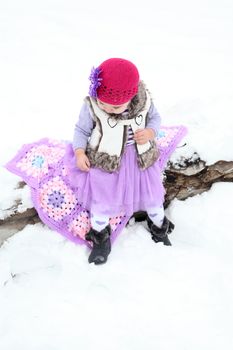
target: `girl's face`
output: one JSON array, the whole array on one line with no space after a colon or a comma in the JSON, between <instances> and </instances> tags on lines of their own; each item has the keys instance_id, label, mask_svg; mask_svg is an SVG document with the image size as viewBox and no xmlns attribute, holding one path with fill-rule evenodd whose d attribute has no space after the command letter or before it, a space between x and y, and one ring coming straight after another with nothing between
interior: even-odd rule
<instances>
[{"instance_id":1,"label":"girl's face","mask_svg":"<svg viewBox=\"0 0 233 350\"><path fill-rule=\"evenodd\" d=\"M99 107L107 113L110 114L120 114L124 112L127 108L130 102L130 101L127 102L123 104L119 105L113 105L105 103L97 99L97 103Z\"/></svg>"}]
</instances>

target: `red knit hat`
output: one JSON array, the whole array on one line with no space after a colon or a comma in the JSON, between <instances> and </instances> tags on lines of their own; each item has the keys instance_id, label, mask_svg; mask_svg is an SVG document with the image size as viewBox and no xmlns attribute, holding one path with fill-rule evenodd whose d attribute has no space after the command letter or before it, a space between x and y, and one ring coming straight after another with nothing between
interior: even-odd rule
<instances>
[{"instance_id":1,"label":"red knit hat","mask_svg":"<svg viewBox=\"0 0 233 350\"><path fill-rule=\"evenodd\" d=\"M93 68L90 79L92 83L89 91L90 95L96 97L103 102L113 105L120 105L125 103L132 99L136 95L138 91L139 77L139 73L137 67L131 62L125 59L117 58L111 58L101 63L97 69Z\"/></svg>"}]
</instances>

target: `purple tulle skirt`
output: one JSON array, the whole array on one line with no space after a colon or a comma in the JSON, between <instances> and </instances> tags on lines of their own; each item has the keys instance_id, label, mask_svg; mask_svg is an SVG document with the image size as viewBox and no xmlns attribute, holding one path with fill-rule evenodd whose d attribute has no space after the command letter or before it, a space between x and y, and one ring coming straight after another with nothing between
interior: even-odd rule
<instances>
[{"instance_id":1,"label":"purple tulle skirt","mask_svg":"<svg viewBox=\"0 0 233 350\"><path fill-rule=\"evenodd\" d=\"M137 155L135 145L131 145L126 147L124 154L122 157L120 169L116 172L110 173L104 171L97 168L91 168L89 172L85 172L78 169L76 165L74 153L71 145L66 154L65 162L69 169L70 182L82 206L93 213L106 215L110 216L117 215L122 212L130 216L135 212L142 210L146 212L149 207L159 206L163 204L165 191L163 186L161 170L157 161L145 170L141 170L137 164Z\"/></svg>"}]
</instances>

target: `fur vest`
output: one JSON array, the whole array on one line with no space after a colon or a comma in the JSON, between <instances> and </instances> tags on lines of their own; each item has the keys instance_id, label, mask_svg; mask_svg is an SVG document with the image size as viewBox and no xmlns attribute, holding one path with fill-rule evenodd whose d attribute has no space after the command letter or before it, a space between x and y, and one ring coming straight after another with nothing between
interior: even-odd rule
<instances>
[{"instance_id":1,"label":"fur vest","mask_svg":"<svg viewBox=\"0 0 233 350\"><path fill-rule=\"evenodd\" d=\"M89 105L94 122L94 127L91 136L87 145L86 153L90 161L91 165L102 169L108 172L113 172L118 170L120 166L121 158L124 152L127 140L128 130L128 126L130 125L134 133L138 128L142 129L146 127L147 118L151 103L151 99L147 90L142 82L140 82L138 94L132 99L128 108L129 111L127 117L126 117L121 114L108 114L99 108L95 99L87 96L85 100ZM154 140L142 145L134 144L137 152L137 159L139 167L144 170L153 164L158 159L159 153Z\"/></svg>"}]
</instances>

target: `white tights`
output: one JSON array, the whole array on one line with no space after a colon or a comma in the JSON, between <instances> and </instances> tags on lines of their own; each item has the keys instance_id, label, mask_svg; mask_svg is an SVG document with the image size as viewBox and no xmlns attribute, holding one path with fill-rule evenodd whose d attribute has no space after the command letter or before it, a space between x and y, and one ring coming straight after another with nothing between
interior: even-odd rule
<instances>
[{"instance_id":1,"label":"white tights","mask_svg":"<svg viewBox=\"0 0 233 350\"><path fill-rule=\"evenodd\" d=\"M105 215L101 214L96 214L92 212L91 215L91 225L94 230L99 231L100 231L106 227L109 223L109 217Z\"/></svg>"},{"instance_id":2,"label":"white tights","mask_svg":"<svg viewBox=\"0 0 233 350\"><path fill-rule=\"evenodd\" d=\"M162 204L161 206L153 207L151 207L146 210L150 218L157 227L161 228L164 218L164 208ZM109 223L109 217L105 215L101 214L97 214L92 212L91 215L91 225L94 230L99 231L103 230Z\"/></svg>"},{"instance_id":3,"label":"white tights","mask_svg":"<svg viewBox=\"0 0 233 350\"><path fill-rule=\"evenodd\" d=\"M149 217L157 227L161 228L163 223L164 217L165 216L164 209L163 205L162 205L158 207L152 207L147 209L147 212Z\"/></svg>"}]
</instances>

